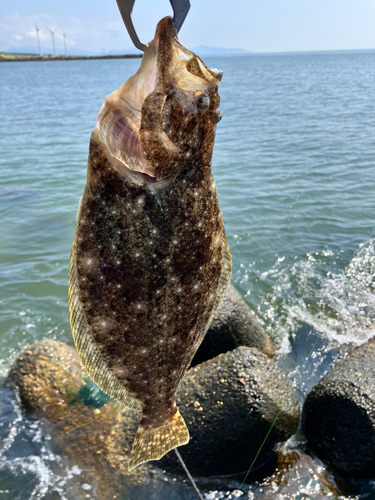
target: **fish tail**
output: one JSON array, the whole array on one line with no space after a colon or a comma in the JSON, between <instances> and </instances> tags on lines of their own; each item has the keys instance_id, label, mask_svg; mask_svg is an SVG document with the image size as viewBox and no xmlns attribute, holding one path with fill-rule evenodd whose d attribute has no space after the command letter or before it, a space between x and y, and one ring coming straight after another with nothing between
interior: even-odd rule
<instances>
[{"instance_id":1,"label":"fish tail","mask_svg":"<svg viewBox=\"0 0 375 500\"><path fill-rule=\"evenodd\" d=\"M141 464L153 460L158 460L171 450L177 447L189 443L189 433L185 423L178 409L171 420L158 427L152 427L146 428L140 425L135 438L130 456L128 466L129 472Z\"/></svg>"}]
</instances>

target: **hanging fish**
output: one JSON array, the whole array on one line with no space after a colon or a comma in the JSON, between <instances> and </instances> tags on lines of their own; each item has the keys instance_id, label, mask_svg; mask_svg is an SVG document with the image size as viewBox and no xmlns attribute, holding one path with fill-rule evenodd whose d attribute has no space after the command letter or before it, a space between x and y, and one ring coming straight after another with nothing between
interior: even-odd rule
<instances>
[{"instance_id":1,"label":"hanging fish","mask_svg":"<svg viewBox=\"0 0 375 500\"><path fill-rule=\"evenodd\" d=\"M218 85L223 72L207 68L201 60L178 42L176 29L169 16L159 21L154 40L147 46L138 72L106 99L99 113L90 143L86 186L78 209L76 230L72 247L69 280L70 319L75 344L85 369L104 392L129 407L142 410L142 415L129 460L129 471L142 463L160 458L170 450L189 441L189 433L175 403L177 388L204 336L230 278L231 260L211 166L216 125L220 118Z\"/></svg>"}]
</instances>

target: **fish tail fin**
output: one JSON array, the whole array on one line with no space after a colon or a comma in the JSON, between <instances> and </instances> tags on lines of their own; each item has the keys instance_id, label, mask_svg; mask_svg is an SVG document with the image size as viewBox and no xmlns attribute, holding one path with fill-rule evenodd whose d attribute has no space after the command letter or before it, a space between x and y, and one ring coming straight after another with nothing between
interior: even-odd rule
<instances>
[{"instance_id":1,"label":"fish tail fin","mask_svg":"<svg viewBox=\"0 0 375 500\"><path fill-rule=\"evenodd\" d=\"M171 450L177 447L189 443L189 433L185 423L178 409L172 419L165 424L158 427L150 427L147 429L140 425L135 438L130 456L128 466L129 472L141 464L153 460L158 460Z\"/></svg>"}]
</instances>

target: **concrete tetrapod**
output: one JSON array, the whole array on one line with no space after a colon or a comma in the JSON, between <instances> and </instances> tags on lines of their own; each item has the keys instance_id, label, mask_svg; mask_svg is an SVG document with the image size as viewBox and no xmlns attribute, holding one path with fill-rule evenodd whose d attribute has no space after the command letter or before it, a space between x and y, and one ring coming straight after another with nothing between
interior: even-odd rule
<instances>
[{"instance_id":1,"label":"concrete tetrapod","mask_svg":"<svg viewBox=\"0 0 375 500\"><path fill-rule=\"evenodd\" d=\"M120 406L97 389L82 367L75 349L62 342L47 339L33 344L17 357L11 368L5 384L11 389L18 392L23 406L27 413L42 422L44 432L51 436L52 450L68 460L68 464L78 466L83 472L81 478L85 477L87 483L94 486L98 500L106 500L120 494L129 494L129 485L145 484L149 487L151 480L146 471L137 469L130 475L126 474L127 483L123 481L124 477L120 466L120 459L118 455L115 462L111 462L111 454L113 438L113 430L120 421L122 426L130 425L126 433L134 435L139 416L130 410L125 424L122 416ZM82 497L77 493L77 499Z\"/></svg>"},{"instance_id":2,"label":"concrete tetrapod","mask_svg":"<svg viewBox=\"0 0 375 500\"><path fill-rule=\"evenodd\" d=\"M312 390L306 399L303 409L302 421L303 429L309 445L323 461L328 463L341 473L355 477L375 477L375 339L354 350L337 364Z\"/></svg>"},{"instance_id":3,"label":"concrete tetrapod","mask_svg":"<svg viewBox=\"0 0 375 500\"><path fill-rule=\"evenodd\" d=\"M192 361L191 365L194 366L218 355L232 350L240 346L253 347L257 348L268 356L273 357L275 353L274 347L270 338L248 306L231 284L227 288L215 313L210 326L199 348Z\"/></svg>"},{"instance_id":4,"label":"concrete tetrapod","mask_svg":"<svg viewBox=\"0 0 375 500\"><path fill-rule=\"evenodd\" d=\"M178 392L178 405L188 425L191 437L190 443L179 449L192 474L201 477L242 472L248 468L278 413L278 419L255 466L260 466L272 456L278 444L284 442L296 431L299 417L299 408L290 381L273 360L254 348L241 347L188 370ZM119 490L114 487L123 482L121 478L127 477L130 485L150 483L150 477L143 466L129 474L127 468L127 459L140 415L132 410L122 407L99 391L82 369L74 349L60 342L46 340L32 345L16 359L9 374L7 385L18 390L24 407L42 421L51 438L54 449L61 454L71 458L76 463L95 472L98 487L104 497L109 487L113 487L116 494ZM182 472L173 451L153 465L171 472Z\"/></svg>"},{"instance_id":5,"label":"concrete tetrapod","mask_svg":"<svg viewBox=\"0 0 375 500\"><path fill-rule=\"evenodd\" d=\"M297 429L299 417L299 407L290 381L273 360L255 348L239 347L231 351L220 355L189 370L179 387L177 403L189 429L191 440L186 446L180 448L180 452L191 473L196 476L206 476L237 473L246 471L256 454L277 414L278 418L254 467L259 467L272 456L277 445L286 441ZM170 453L158 462L158 466L170 471L181 470L174 453Z\"/></svg>"}]
</instances>

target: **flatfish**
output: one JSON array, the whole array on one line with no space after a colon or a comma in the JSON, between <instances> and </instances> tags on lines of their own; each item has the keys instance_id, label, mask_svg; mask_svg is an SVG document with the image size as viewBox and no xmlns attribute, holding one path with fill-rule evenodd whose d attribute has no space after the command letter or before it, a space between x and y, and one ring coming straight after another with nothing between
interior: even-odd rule
<instances>
[{"instance_id":1,"label":"flatfish","mask_svg":"<svg viewBox=\"0 0 375 500\"><path fill-rule=\"evenodd\" d=\"M78 208L76 229L71 254L69 278L69 298L71 327L76 347L85 369L103 391L126 406L143 411L129 460L129 471L144 462L161 458L168 451L189 441L189 433L175 402L177 388L205 334L230 277L231 260L211 166L216 126L220 118L218 85L223 72L207 68L199 58L180 44L171 17L159 21L154 39L147 47L138 72L106 99L99 113L90 142L86 186Z\"/></svg>"}]
</instances>

